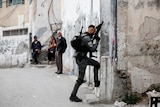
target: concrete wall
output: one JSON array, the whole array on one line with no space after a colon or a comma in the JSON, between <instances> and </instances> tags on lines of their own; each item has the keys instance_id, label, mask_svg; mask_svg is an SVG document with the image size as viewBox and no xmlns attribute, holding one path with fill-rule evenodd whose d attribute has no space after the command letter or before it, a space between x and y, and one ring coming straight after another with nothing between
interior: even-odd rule
<instances>
[{"instance_id":1,"label":"concrete wall","mask_svg":"<svg viewBox=\"0 0 160 107\"><path fill-rule=\"evenodd\" d=\"M29 0L25 0L25 4L22 4L14 5L6 7L6 0L1 0L3 1L2 6L2 8L0 10L0 26L6 27L15 26L19 25L21 22L19 21L21 21L20 17L23 16L24 20L23 19L23 24L28 23L29 21L28 15L29 13Z\"/></svg>"},{"instance_id":2,"label":"concrete wall","mask_svg":"<svg viewBox=\"0 0 160 107\"><path fill-rule=\"evenodd\" d=\"M33 39L32 39L34 35L37 35L39 40L45 47L43 47L44 51L48 46L48 40L52 34L55 30L60 29L61 25L61 6L61 2L58 0L51 0L47 1L41 0L25 0L25 4L20 4L6 7L6 2L3 2L3 8L0 9L0 27L1 25L0 32L0 42L1 46L0 47L1 49L0 54L2 61L0 64L0 68L12 67L17 66L23 66L27 63L28 63L31 56L29 48L31 43ZM28 35L10 36L3 37L3 30L8 30L19 29L21 28L28 28ZM43 57L45 56L46 58L46 53ZM30 34L32 34L31 36L30 38Z\"/></svg>"},{"instance_id":3,"label":"concrete wall","mask_svg":"<svg viewBox=\"0 0 160 107\"><path fill-rule=\"evenodd\" d=\"M32 38L35 35L37 35L42 44L45 45L47 41L48 44L48 40L52 34L55 30L60 29L61 26L58 25L61 23L61 9L60 11L61 7L60 8L61 4L61 1L59 0L50 0L46 1L42 0L35 0L34 2L33 0L32 10L33 14L32 19L32 28L31 33L32 31Z\"/></svg>"},{"instance_id":4,"label":"concrete wall","mask_svg":"<svg viewBox=\"0 0 160 107\"><path fill-rule=\"evenodd\" d=\"M4 68L15 67L20 66L18 67L23 67L28 61L28 42L27 44L28 38L25 36L27 35L23 35L18 37L13 36L8 38L9 37L3 37L1 41L0 42L0 60L1 60L0 64L0 68Z\"/></svg>"},{"instance_id":5,"label":"concrete wall","mask_svg":"<svg viewBox=\"0 0 160 107\"><path fill-rule=\"evenodd\" d=\"M6 0L2 0L4 1L0 10L0 27L1 25L0 32L0 60L1 60L0 64L0 68L5 68L18 66L23 67L28 61L28 48L29 50L28 42L29 40L28 35L8 36L3 36L3 31L7 30L20 29L24 28L28 28L28 24L29 20L28 16L29 10L29 1L27 0L25 0L25 4L22 4L14 5L6 7Z\"/></svg>"},{"instance_id":6,"label":"concrete wall","mask_svg":"<svg viewBox=\"0 0 160 107\"><path fill-rule=\"evenodd\" d=\"M46 50L48 47L49 43L49 39L52 35L54 33L59 29L61 28L61 0L33 0L31 5L30 6L30 23L29 32L31 35L32 33L31 38L36 35L43 46L41 52L41 53L39 57L39 61L43 63L43 61L47 61L47 54ZM33 41L33 40L34 39L30 40ZM31 56L30 57L32 60Z\"/></svg>"},{"instance_id":7,"label":"concrete wall","mask_svg":"<svg viewBox=\"0 0 160 107\"><path fill-rule=\"evenodd\" d=\"M118 28L117 27L118 47L118 70L123 71L127 71L129 74L131 78L131 82L132 86L131 87L133 92L137 92L141 93L146 91L149 86L154 83L159 83L160 79L159 77L160 75L159 68L160 70L160 61L159 57L160 51L159 47L160 39L159 32L160 8L160 4L158 0L117 0L118 4L117 3L118 10L117 8L118 13L117 16L118 20L117 24Z\"/></svg>"},{"instance_id":8,"label":"concrete wall","mask_svg":"<svg viewBox=\"0 0 160 107\"><path fill-rule=\"evenodd\" d=\"M116 72L113 71L117 70L115 68L116 62L115 64L116 56L116 0L101 0L100 3L100 17L101 21L104 21L104 25L102 26L101 33L101 45L100 43L101 51L101 71L101 86L100 84L101 90L101 95L100 100L105 102L109 102L113 101L115 95L118 93L114 94L116 91L114 90L119 90L119 86L118 88L116 82L119 81L115 75Z\"/></svg>"}]
</instances>

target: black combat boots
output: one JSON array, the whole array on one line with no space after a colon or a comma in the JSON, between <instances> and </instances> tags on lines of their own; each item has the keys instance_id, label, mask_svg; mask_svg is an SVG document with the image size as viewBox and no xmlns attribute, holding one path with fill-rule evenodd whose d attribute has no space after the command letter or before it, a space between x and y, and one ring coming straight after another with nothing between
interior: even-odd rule
<instances>
[{"instance_id":1,"label":"black combat boots","mask_svg":"<svg viewBox=\"0 0 160 107\"><path fill-rule=\"evenodd\" d=\"M82 102L82 99L79 98L75 95L71 95L69 99L74 102Z\"/></svg>"}]
</instances>

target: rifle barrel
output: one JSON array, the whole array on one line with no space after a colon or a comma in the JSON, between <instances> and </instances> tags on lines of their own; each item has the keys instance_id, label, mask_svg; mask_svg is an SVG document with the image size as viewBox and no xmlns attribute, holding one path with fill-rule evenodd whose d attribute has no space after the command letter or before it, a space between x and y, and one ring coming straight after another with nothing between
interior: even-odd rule
<instances>
[{"instance_id":1,"label":"rifle barrel","mask_svg":"<svg viewBox=\"0 0 160 107\"><path fill-rule=\"evenodd\" d=\"M95 28L97 29L95 35L96 36L98 36L98 34L103 24L103 20L102 23L101 23Z\"/></svg>"}]
</instances>

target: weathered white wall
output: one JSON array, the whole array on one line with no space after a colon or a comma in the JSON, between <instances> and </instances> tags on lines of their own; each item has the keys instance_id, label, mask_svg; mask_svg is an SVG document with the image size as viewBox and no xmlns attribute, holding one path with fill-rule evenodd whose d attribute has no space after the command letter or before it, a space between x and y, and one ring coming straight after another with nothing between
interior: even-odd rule
<instances>
[{"instance_id":1,"label":"weathered white wall","mask_svg":"<svg viewBox=\"0 0 160 107\"><path fill-rule=\"evenodd\" d=\"M33 19L35 19L31 22L33 23L32 26L32 38L34 35L38 35L37 36L39 40L42 44L43 45L48 39L52 34L50 27L49 20L49 8L51 1L52 0L47 1L41 0L37 0L32 2L35 2L35 5L32 6L33 10L32 10L35 16Z\"/></svg>"},{"instance_id":2,"label":"weathered white wall","mask_svg":"<svg viewBox=\"0 0 160 107\"><path fill-rule=\"evenodd\" d=\"M6 3L5 0L1 0L3 1L2 7L0 10L0 27L1 25L0 32L0 68L5 68L18 66L23 67L28 61L28 48L29 50L28 42L29 40L28 35L10 36L3 37L3 30L8 30L19 29L28 28L29 18L28 19L29 7L29 1L27 0L25 0L25 4L20 4L6 7ZM23 20L20 20L20 16L21 18L23 15Z\"/></svg>"},{"instance_id":3,"label":"weathered white wall","mask_svg":"<svg viewBox=\"0 0 160 107\"><path fill-rule=\"evenodd\" d=\"M5 68L18 66L22 67L23 66L27 63L28 59L28 35L20 35L18 36L11 36L1 37L0 42L0 57L1 55L0 60L1 60L0 64L0 68ZM19 27L14 26L14 27L7 28L7 29L15 29L20 27L18 26ZM2 28L1 31L6 30L6 28L4 28ZM28 26L27 24L26 27Z\"/></svg>"},{"instance_id":4,"label":"weathered white wall","mask_svg":"<svg viewBox=\"0 0 160 107\"><path fill-rule=\"evenodd\" d=\"M145 92L150 85L154 83L159 83L160 79L159 77L160 75L159 68L160 70L160 61L159 57L160 51L160 45L159 47L160 41L159 24L160 16L160 4L158 0L118 0L118 14L117 19L118 17L118 24L117 22L118 28L117 27L118 43L118 70L127 70L131 77L132 91L138 92L140 93Z\"/></svg>"},{"instance_id":5,"label":"weathered white wall","mask_svg":"<svg viewBox=\"0 0 160 107\"><path fill-rule=\"evenodd\" d=\"M0 19L0 25L3 26L0 30L0 44L1 51L0 49L0 54L2 61L0 64L0 67L7 68L5 67L21 66L29 62L29 57L31 57L30 51L29 50L30 44L30 39L29 34L32 33L32 39L34 35L37 35L40 42L44 45L48 46L48 40L52 34L52 30L54 31L61 27L57 24L55 28L55 23L61 23L61 4L60 0L50 0L46 1L42 0L31 0L32 1L31 3L30 0L29 0L25 0L25 5L10 6L6 8L5 5L6 5L5 1L3 4L3 8L0 11L0 17L4 16L9 12L13 10L14 10L10 16L4 20ZM29 33L28 35L12 36L3 37L2 34L3 30L19 29L20 28L28 28ZM20 24L19 25L18 15L24 15L24 23ZM53 26L52 27L49 25L53 24Z\"/></svg>"}]
</instances>

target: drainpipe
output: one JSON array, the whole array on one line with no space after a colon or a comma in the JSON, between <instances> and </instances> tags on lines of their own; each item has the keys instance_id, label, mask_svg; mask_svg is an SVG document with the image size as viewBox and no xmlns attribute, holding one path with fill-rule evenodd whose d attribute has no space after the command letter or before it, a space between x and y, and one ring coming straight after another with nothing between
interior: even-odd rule
<instances>
[{"instance_id":1,"label":"drainpipe","mask_svg":"<svg viewBox=\"0 0 160 107\"><path fill-rule=\"evenodd\" d=\"M115 2L115 61L119 60L116 58L118 58L117 55L117 0Z\"/></svg>"},{"instance_id":2,"label":"drainpipe","mask_svg":"<svg viewBox=\"0 0 160 107\"><path fill-rule=\"evenodd\" d=\"M32 58L31 54L31 50L32 36L32 7L33 3L32 2L34 1L30 0L29 7L29 24L28 31L29 35L28 33L29 37L29 57L28 55L29 60L30 62Z\"/></svg>"}]
</instances>

